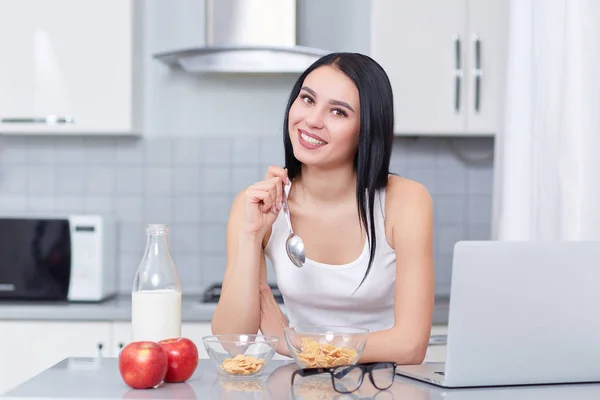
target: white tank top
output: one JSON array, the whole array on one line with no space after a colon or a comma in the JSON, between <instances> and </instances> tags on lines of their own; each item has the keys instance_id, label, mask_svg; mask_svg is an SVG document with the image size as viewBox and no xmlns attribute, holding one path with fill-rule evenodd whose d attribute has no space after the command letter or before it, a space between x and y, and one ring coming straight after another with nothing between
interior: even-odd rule
<instances>
[{"instance_id":1,"label":"white tank top","mask_svg":"<svg viewBox=\"0 0 600 400\"><path fill-rule=\"evenodd\" d=\"M285 245L289 232L283 211L280 212L272 228L272 232L265 249L265 254L275 270L277 285L283 297L290 325L341 325L367 328L372 332L391 328L394 323L394 293L396 277L396 259L395 252L389 245L386 238L384 225L385 213L385 188L375 193L374 217L376 238L376 247L375 256L368 276L360 288L356 290L364 276L369 262L370 247L367 236L361 255L355 260L345 265L331 265L318 262L307 258L304 267L299 268L292 264L287 255Z\"/></svg>"}]
</instances>

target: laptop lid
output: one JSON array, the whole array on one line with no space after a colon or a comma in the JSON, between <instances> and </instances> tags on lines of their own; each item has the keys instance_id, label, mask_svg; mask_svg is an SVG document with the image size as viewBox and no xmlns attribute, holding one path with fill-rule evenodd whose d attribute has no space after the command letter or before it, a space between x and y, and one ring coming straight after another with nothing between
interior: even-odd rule
<instances>
[{"instance_id":1,"label":"laptop lid","mask_svg":"<svg viewBox=\"0 0 600 400\"><path fill-rule=\"evenodd\" d=\"M600 381L600 346L597 342L600 335L600 242L538 242L462 241L455 244L454 251L445 372L445 386L481 386Z\"/></svg>"}]
</instances>

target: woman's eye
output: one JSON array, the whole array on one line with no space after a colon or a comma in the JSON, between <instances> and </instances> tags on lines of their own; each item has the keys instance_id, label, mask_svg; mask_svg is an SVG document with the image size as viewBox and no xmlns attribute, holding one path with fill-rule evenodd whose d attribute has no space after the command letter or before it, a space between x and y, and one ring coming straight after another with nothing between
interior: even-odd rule
<instances>
[{"instance_id":1,"label":"woman's eye","mask_svg":"<svg viewBox=\"0 0 600 400\"><path fill-rule=\"evenodd\" d=\"M340 109L332 109L333 113L337 116L347 116L347 113L344 111Z\"/></svg>"},{"instance_id":2,"label":"woman's eye","mask_svg":"<svg viewBox=\"0 0 600 400\"><path fill-rule=\"evenodd\" d=\"M310 98L310 97L306 95L302 95L300 96L304 103L308 104L312 104L313 102L312 98Z\"/></svg>"}]
</instances>

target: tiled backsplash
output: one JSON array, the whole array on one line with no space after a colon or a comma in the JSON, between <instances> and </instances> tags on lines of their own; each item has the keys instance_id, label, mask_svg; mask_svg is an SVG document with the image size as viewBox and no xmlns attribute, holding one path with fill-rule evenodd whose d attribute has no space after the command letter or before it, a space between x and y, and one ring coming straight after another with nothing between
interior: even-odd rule
<instances>
[{"instance_id":1,"label":"tiled backsplash","mask_svg":"<svg viewBox=\"0 0 600 400\"><path fill-rule=\"evenodd\" d=\"M262 178L268 165L283 163L281 137L174 137L162 136L139 139L126 138L28 137L7 136L0 139L0 213L28 212L91 213L114 213L119 224L118 251L121 291L130 291L133 274L140 260L145 242L144 228L146 223L168 223L170 227L170 250L181 275L185 293L199 293L209 285L222 279L225 261L225 232L229 208L234 195L248 185ZM435 220L436 291L441 296L449 292L452 251L454 243L461 239L484 239L489 237L491 212L492 162L488 156L493 152L493 139L397 138L395 142L391 165L392 172L420 181L428 188L434 198ZM466 158L484 161L467 162ZM269 281L275 281L270 270Z\"/></svg>"}]
</instances>

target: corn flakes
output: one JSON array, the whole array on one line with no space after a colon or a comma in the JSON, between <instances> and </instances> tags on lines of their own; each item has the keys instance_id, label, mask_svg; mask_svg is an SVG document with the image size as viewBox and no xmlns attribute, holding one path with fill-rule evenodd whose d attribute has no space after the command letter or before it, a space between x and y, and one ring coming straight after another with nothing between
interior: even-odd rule
<instances>
[{"instance_id":1,"label":"corn flakes","mask_svg":"<svg viewBox=\"0 0 600 400\"><path fill-rule=\"evenodd\" d=\"M252 356L246 356L242 354L239 354L233 358L226 358L221 365L221 369L225 372L235 375L249 375L258 372L264 365L264 359L260 358L256 358Z\"/></svg>"},{"instance_id":2,"label":"corn flakes","mask_svg":"<svg viewBox=\"0 0 600 400\"><path fill-rule=\"evenodd\" d=\"M296 356L302 361L304 368L325 368L343 365L353 364L357 357L357 352L358 351L341 346L336 346L329 344L322 344L309 338L302 338L301 352Z\"/></svg>"}]
</instances>

